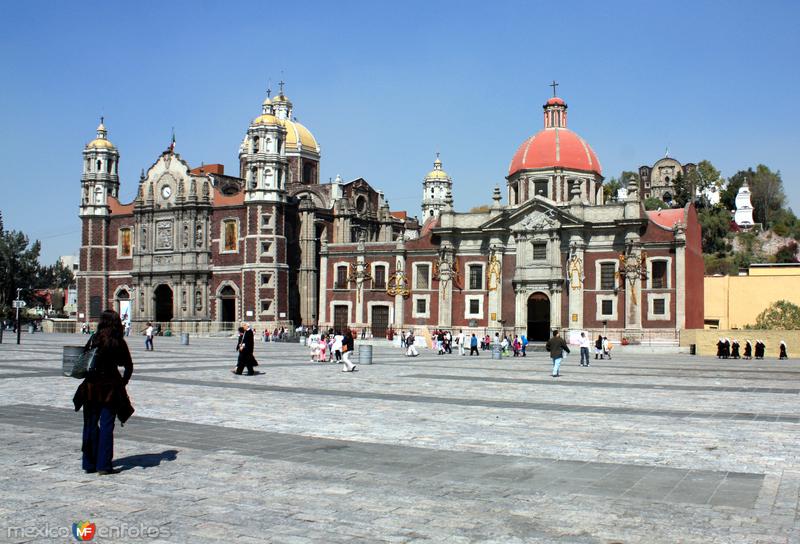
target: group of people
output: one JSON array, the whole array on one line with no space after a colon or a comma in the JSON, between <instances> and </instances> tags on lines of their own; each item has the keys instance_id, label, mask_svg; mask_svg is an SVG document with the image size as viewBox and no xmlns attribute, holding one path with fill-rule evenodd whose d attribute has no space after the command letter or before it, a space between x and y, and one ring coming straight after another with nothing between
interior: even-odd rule
<instances>
[{"instance_id":1,"label":"group of people","mask_svg":"<svg viewBox=\"0 0 800 544\"><path fill-rule=\"evenodd\" d=\"M323 363L327 362L342 363L342 372L352 372L356 371L356 365L350 361L350 355L354 349L354 336L352 331L348 329L342 334L332 329L324 334L319 333L315 327L308 339L308 346L310 349L311 362Z\"/></svg>"},{"instance_id":2,"label":"group of people","mask_svg":"<svg viewBox=\"0 0 800 544\"><path fill-rule=\"evenodd\" d=\"M719 338L717 345L717 355L718 359L743 359L747 360L754 359L760 360L764 358L766 351L766 345L762 340L756 339L754 344L749 340L745 340L744 350L740 357L740 344L737 339ZM788 359L788 355L785 341L780 341L779 348L779 359L783 360Z\"/></svg>"},{"instance_id":3,"label":"group of people","mask_svg":"<svg viewBox=\"0 0 800 544\"><path fill-rule=\"evenodd\" d=\"M285 327L279 328L275 328L270 334L270 331L266 329L263 331L262 338L262 342L275 342L282 341L289 336Z\"/></svg>"}]
</instances>

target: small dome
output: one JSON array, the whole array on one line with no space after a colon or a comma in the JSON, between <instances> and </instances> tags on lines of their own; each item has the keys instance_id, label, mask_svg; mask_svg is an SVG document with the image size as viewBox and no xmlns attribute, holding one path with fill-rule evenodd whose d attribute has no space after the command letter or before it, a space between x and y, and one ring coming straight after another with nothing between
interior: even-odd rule
<instances>
[{"instance_id":1,"label":"small dome","mask_svg":"<svg viewBox=\"0 0 800 544\"><path fill-rule=\"evenodd\" d=\"M86 148L93 149L97 149L101 148L108 149L115 149L115 146L108 140L104 138L97 138L88 143Z\"/></svg>"},{"instance_id":2,"label":"small dome","mask_svg":"<svg viewBox=\"0 0 800 544\"><path fill-rule=\"evenodd\" d=\"M442 161L438 157L437 153L437 157L434 163L434 169L427 174L425 178L427 180L440 180L447 181L450 179L448 175L442 168Z\"/></svg>"},{"instance_id":3,"label":"small dome","mask_svg":"<svg viewBox=\"0 0 800 544\"><path fill-rule=\"evenodd\" d=\"M547 101L546 105L566 105L565 101L562 99L558 97L552 97Z\"/></svg>"},{"instance_id":4,"label":"small dome","mask_svg":"<svg viewBox=\"0 0 800 544\"><path fill-rule=\"evenodd\" d=\"M86 149L115 149L115 147L107 138L107 131L104 125L104 120L101 116L101 120L96 130L97 132L97 137L93 140L87 144Z\"/></svg>"},{"instance_id":5,"label":"small dome","mask_svg":"<svg viewBox=\"0 0 800 544\"><path fill-rule=\"evenodd\" d=\"M278 118L271 114L263 114L253 120L252 125L269 125L282 126L281 122Z\"/></svg>"}]
</instances>

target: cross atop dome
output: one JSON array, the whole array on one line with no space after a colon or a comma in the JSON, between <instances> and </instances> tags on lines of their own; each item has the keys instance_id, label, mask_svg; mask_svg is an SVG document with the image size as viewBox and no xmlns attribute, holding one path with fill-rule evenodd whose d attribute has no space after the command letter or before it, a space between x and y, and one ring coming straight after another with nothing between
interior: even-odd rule
<instances>
[{"instance_id":1,"label":"cross atop dome","mask_svg":"<svg viewBox=\"0 0 800 544\"><path fill-rule=\"evenodd\" d=\"M553 97L557 97L556 88L559 84L554 80L553 81L549 86L553 87Z\"/></svg>"},{"instance_id":2,"label":"cross atop dome","mask_svg":"<svg viewBox=\"0 0 800 544\"><path fill-rule=\"evenodd\" d=\"M566 128L567 124L567 113L566 115L567 106L565 101L555 95L555 89L558 84L554 80L551 85L553 88L554 96L547 101L543 107L544 109L544 128Z\"/></svg>"}]
</instances>

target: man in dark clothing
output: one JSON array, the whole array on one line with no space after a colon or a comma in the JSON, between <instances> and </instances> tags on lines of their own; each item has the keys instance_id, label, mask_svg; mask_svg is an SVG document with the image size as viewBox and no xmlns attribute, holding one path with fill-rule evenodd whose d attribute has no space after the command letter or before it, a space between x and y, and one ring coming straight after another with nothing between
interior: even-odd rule
<instances>
[{"instance_id":1,"label":"man in dark clothing","mask_svg":"<svg viewBox=\"0 0 800 544\"><path fill-rule=\"evenodd\" d=\"M554 329L552 338L548 340L545 346L550 355L553 362L552 377L559 377L560 375L559 371L564 352L569 353L570 351L568 346L564 339L559 336L559 331Z\"/></svg>"},{"instance_id":2,"label":"man in dark clothing","mask_svg":"<svg viewBox=\"0 0 800 544\"><path fill-rule=\"evenodd\" d=\"M470 356L474 355L479 356L478 349L478 340L474 332L471 336L470 341Z\"/></svg>"},{"instance_id":3,"label":"man in dark clothing","mask_svg":"<svg viewBox=\"0 0 800 544\"><path fill-rule=\"evenodd\" d=\"M258 366L258 364L253 355L254 349L254 334L248 323L243 323L242 326L245 330L239 345L239 354L235 374L241 375L245 366L248 370L247 375L255 375L254 366Z\"/></svg>"}]
</instances>

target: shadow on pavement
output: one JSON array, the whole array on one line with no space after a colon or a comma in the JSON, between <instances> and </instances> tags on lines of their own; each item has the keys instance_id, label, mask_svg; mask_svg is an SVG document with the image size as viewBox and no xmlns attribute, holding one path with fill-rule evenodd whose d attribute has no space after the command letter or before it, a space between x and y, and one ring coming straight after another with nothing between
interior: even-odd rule
<instances>
[{"instance_id":1,"label":"shadow on pavement","mask_svg":"<svg viewBox=\"0 0 800 544\"><path fill-rule=\"evenodd\" d=\"M133 468L139 467L144 469L159 466L162 461L172 461L177 458L178 450L166 450L160 453L154 453L129 456L114 460L113 464L115 468L122 470L129 470Z\"/></svg>"}]
</instances>

